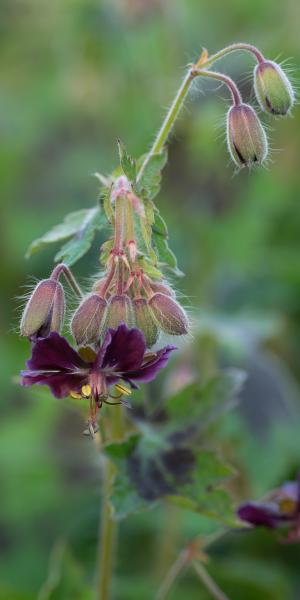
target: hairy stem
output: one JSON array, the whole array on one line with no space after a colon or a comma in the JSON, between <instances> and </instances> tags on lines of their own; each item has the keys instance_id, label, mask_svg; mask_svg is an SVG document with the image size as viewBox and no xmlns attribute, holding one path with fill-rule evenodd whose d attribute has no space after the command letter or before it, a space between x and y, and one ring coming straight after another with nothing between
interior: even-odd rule
<instances>
[{"instance_id":1,"label":"hairy stem","mask_svg":"<svg viewBox=\"0 0 300 600\"><path fill-rule=\"evenodd\" d=\"M254 46L250 44L246 43L235 43L224 48L207 58L207 60L199 65L196 63L196 67L200 66L205 68L205 69L209 68L216 62L225 56L233 52L240 51L246 51L252 53L255 57L258 62L261 62L265 60L263 54Z\"/></svg>"},{"instance_id":2,"label":"hairy stem","mask_svg":"<svg viewBox=\"0 0 300 600\"><path fill-rule=\"evenodd\" d=\"M81 289L71 271L68 266L63 263L56 265L51 275L51 279L53 279L58 280L61 274L63 274L66 280L70 287L75 293L77 295L82 298L84 295Z\"/></svg>"},{"instance_id":3,"label":"hairy stem","mask_svg":"<svg viewBox=\"0 0 300 600\"><path fill-rule=\"evenodd\" d=\"M141 179L143 173L148 163L152 156L161 151L168 138L169 135L181 109L192 82L197 75L191 67L184 78L165 118L152 146L143 163L137 175L137 182Z\"/></svg>"},{"instance_id":4,"label":"hairy stem","mask_svg":"<svg viewBox=\"0 0 300 600\"><path fill-rule=\"evenodd\" d=\"M183 105L191 84L195 78L201 74L200 70L205 66L205 71L211 67L216 62L228 54L237 51L246 51L253 54L258 62L264 61L264 57L260 51L253 45L245 43L236 43L226 47L209 57L204 62L202 54L195 65L191 65L180 86L160 129L137 175L137 181L140 181L144 171L150 160L153 155L160 152L165 144L173 127ZM223 80L225 84L225 75ZM237 97L235 93L235 102ZM233 88L231 90L233 94Z\"/></svg>"},{"instance_id":5,"label":"hairy stem","mask_svg":"<svg viewBox=\"0 0 300 600\"><path fill-rule=\"evenodd\" d=\"M115 223L114 246L114 251L120 254L123 250L123 246L125 230L125 205L126 199L122 196L117 196L115 202Z\"/></svg>"},{"instance_id":6,"label":"hairy stem","mask_svg":"<svg viewBox=\"0 0 300 600\"><path fill-rule=\"evenodd\" d=\"M189 554L186 549L180 553L178 557L169 570L159 589L155 598L155 600L164 600L172 587L175 581L183 570L187 565L189 561Z\"/></svg>"},{"instance_id":7,"label":"hairy stem","mask_svg":"<svg viewBox=\"0 0 300 600\"><path fill-rule=\"evenodd\" d=\"M114 474L114 466L111 461L107 461L104 467L103 486L102 508L101 515L101 528L99 546L99 558L98 563L99 567L96 596L97 600L109 600L111 592L111 585L112 579L114 554L116 547L116 536L117 534L116 523L111 516L110 500L112 485ZM123 433L122 406L114 406L111 412L112 417L111 436L111 440L117 441L122 439Z\"/></svg>"},{"instance_id":8,"label":"hairy stem","mask_svg":"<svg viewBox=\"0 0 300 600\"><path fill-rule=\"evenodd\" d=\"M212 578L201 562L195 560L193 563L194 568L196 572L207 589L215 600L229 600L228 598Z\"/></svg>"},{"instance_id":9,"label":"hairy stem","mask_svg":"<svg viewBox=\"0 0 300 600\"><path fill-rule=\"evenodd\" d=\"M214 79L219 81L225 84L231 92L233 103L236 106L242 103L242 98L238 88L233 80L229 77L218 72L199 69L196 71L198 76L201 76Z\"/></svg>"}]
</instances>

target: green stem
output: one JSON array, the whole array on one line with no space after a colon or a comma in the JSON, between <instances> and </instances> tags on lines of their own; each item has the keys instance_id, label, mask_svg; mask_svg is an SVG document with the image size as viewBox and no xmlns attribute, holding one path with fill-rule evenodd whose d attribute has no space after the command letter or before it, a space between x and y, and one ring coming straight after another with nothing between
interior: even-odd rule
<instances>
[{"instance_id":1,"label":"green stem","mask_svg":"<svg viewBox=\"0 0 300 600\"><path fill-rule=\"evenodd\" d=\"M151 148L142 165L137 176L137 182L141 179L143 173L149 161L153 155L160 152L167 140L171 130L178 116L190 87L191 83L197 75L191 67L184 78L167 114Z\"/></svg>"},{"instance_id":2,"label":"green stem","mask_svg":"<svg viewBox=\"0 0 300 600\"><path fill-rule=\"evenodd\" d=\"M228 598L212 578L206 569L203 564L198 561L193 561L193 565L196 572L207 589L215 600L229 600Z\"/></svg>"},{"instance_id":3,"label":"green stem","mask_svg":"<svg viewBox=\"0 0 300 600\"><path fill-rule=\"evenodd\" d=\"M112 519L111 514L110 499L114 474L114 466L112 462L107 460L104 468L103 483L103 492L101 518L101 528L99 548L99 569L96 593L96 600L109 600L111 592L111 588L113 568L113 562L116 545L116 539L117 533L116 522ZM122 406L114 406L111 410L112 419L111 440L118 441L122 439L123 435L123 429Z\"/></svg>"},{"instance_id":4,"label":"green stem","mask_svg":"<svg viewBox=\"0 0 300 600\"><path fill-rule=\"evenodd\" d=\"M214 79L220 81L226 85L229 89L231 93L233 102L236 106L242 103L242 98L238 88L233 80L229 77L218 72L199 69L197 72L198 75L201 76Z\"/></svg>"},{"instance_id":5,"label":"green stem","mask_svg":"<svg viewBox=\"0 0 300 600\"><path fill-rule=\"evenodd\" d=\"M253 54L258 62L264 61L264 57L260 51L253 45L245 43L237 43L228 46L225 48L214 54L205 61L201 62L202 55L199 60L195 65L191 65L181 84L159 131L150 150L147 155L137 175L137 181L140 181L145 169L153 155L160 152L165 144L183 105L191 84L194 79L201 74L200 70L205 66L205 71L211 67L216 62L228 54L240 50L249 52Z\"/></svg>"},{"instance_id":6,"label":"green stem","mask_svg":"<svg viewBox=\"0 0 300 600\"><path fill-rule=\"evenodd\" d=\"M187 551L183 550L179 555L175 562L173 563L156 595L155 600L165 600L168 594L174 583L182 572L184 568L188 565L189 559L189 555Z\"/></svg>"},{"instance_id":7,"label":"green stem","mask_svg":"<svg viewBox=\"0 0 300 600\"><path fill-rule=\"evenodd\" d=\"M233 52L240 51L240 50L249 52L253 54L258 62L261 62L265 60L261 52L254 46L250 44L244 43L236 43L226 47L214 54L209 57L204 63L200 65L202 69L202 65L206 69L211 67L214 63L222 58L227 55Z\"/></svg>"}]
</instances>

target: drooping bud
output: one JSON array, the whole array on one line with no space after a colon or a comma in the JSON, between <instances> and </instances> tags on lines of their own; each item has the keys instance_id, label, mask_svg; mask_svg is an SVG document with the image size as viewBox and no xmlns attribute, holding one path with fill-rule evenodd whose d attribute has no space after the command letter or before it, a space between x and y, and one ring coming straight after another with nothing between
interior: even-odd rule
<instances>
[{"instance_id":1,"label":"drooping bud","mask_svg":"<svg viewBox=\"0 0 300 600\"><path fill-rule=\"evenodd\" d=\"M276 63L272 61L262 61L255 67L254 74L254 86L256 97L262 110L271 114L281 116L287 115L293 106L295 99L293 88L289 80L280 66Z\"/></svg>"},{"instance_id":2,"label":"drooping bud","mask_svg":"<svg viewBox=\"0 0 300 600\"><path fill-rule=\"evenodd\" d=\"M98 342L100 338L102 323L105 317L107 306L107 302L96 293L92 293L82 301L74 314L71 323L71 328L72 334L78 345L84 346Z\"/></svg>"},{"instance_id":3,"label":"drooping bud","mask_svg":"<svg viewBox=\"0 0 300 600\"><path fill-rule=\"evenodd\" d=\"M260 164L266 159L268 151L268 144L266 134L262 125L254 109L248 105L243 103L241 104L232 106L229 110L227 116L227 141L229 151L233 160L238 167L250 166Z\"/></svg>"},{"instance_id":4,"label":"drooping bud","mask_svg":"<svg viewBox=\"0 0 300 600\"><path fill-rule=\"evenodd\" d=\"M146 344L148 348L152 347L158 339L159 335L159 330L157 325L153 317L149 308L147 300L144 298L138 298L133 300L133 304L135 313L136 326L143 332L146 340Z\"/></svg>"},{"instance_id":5,"label":"drooping bud","mask_svg":"<svg viewBox=\"0 0 300 600\"><path fill-rule=\"evenodd\" d=\"M111 328L116 329L122 322L131 327L135 325L133 306L131 299L125 294L111 296L108 306L107 317L105 324L106 328Z\"/></svg>"},{"instance_id":6,"label":"drooping bud","mask_svg":"<svg viewBox=\"0 0 300 600\"><path fill-rule=\"evenodd\" d=\"M154 293L159 292L163 293L164 294L175 298L175 293L173 289L167 285L167 284L155 281L156 282L152 281L154 282L151 282L151 289L152 289Z\"/></svg>"},{"instance_id":7,"label":"drooping bud","mask_svg":"<svg viewBox=\"0 0 300 600\"><path fill-rule=\"evenodd\" d=\"M55 331L60 332L64 319L65 305L64 290L61 284L57 281L50 279L46 279L39 282L35 288L25 307L21 321L20 328L21 335L29 337L47 337L51 331Z\"/></svg>"},{"instance_id":8,"label":"drooping bud","mask_svg":"<svg viewBox=\"0 0 300 600\"><path fill-rule=\"evenodd\" d=\"M157 322L159 327L166 333L173 335L182 335L188 333L188 319L186 314L182 307L172 298L162 293L158 292L153 295L149 300L149 306L156 322Z\"/></svg>"}]
</instances>

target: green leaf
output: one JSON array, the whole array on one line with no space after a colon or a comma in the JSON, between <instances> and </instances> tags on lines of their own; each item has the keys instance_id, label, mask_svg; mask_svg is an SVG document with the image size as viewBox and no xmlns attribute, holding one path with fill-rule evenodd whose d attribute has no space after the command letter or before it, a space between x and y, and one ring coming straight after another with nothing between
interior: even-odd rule
<instances>
[{"instance_id":1,"label":"green leaf","mask_svg":"<svg viewBox=\"0 0 300 600\"><path fill-rule=\"evenodd\" d=\"M154 266L152 262L148 260L146 256L140 256L142 257L138 257L138 261L139 265L148 276L154 279L161 279L163 276L162 272Z\"/></svg>"},{"instance_id":2,"label":"green leaf","mask_svg":"<svg viewBox=\"0 0 300 600\"><path fill-rule=\"evenodd\" d=\"M112 515L114 519L119 520L125 518L129 515L152 507L152 505L145 500L139 495L135 485L128 476L128 460L137 445L140 438L140 434L133 434L121 443L116 442L105 445L105 452L110 459L115 463L117 469L113 484L112 494L110 499L112 510Z\"/></svg>"},{"instance_id":3,"label":"green leaf","mask_svg":"<svg viewBox=\"0 0 300 600\"><path fill-rule=\"evenodd\" d=\"M174 274L178 276L182 276L184 274L178 268L176 256L173 252L169 247L168 242L168 231L167 226L164 220L156 207L154 217L154 222L152 225L152 237L158 260L161 263L170 269Z\"/></svg>"},{"instance_id":4,"label":"green leaf","mask_svg":"<svg viewBox=\"0 0 300 600\"><path fill-rule=\"evenodd\" d=\"M63 245L59 252L55 255L55 261L64 261L69 267L76 262L88 251L93 241L96 230L100 230L106 226L106 218L104 213L100 211L98 206L93 208L80 210L67 215L64 222L54 227L42 237L32 242L26 254L27 258L39 251L44 247L48 245L70 239L67 243Z\"/></svg>"},{"instance_id":5,"label":"green leaf","mask_svg":"<svg viewBox=\"0 0 300 600\"><path fill-rule=\"evenodd\" d=\"M245 372L237 369L230 369L219 372L209 379L206 383L202 384L197 381L190 384L185 387L177 393L166 400L164 405L169 417L168 426L171 430L178 429L178 423L180 423L180 428L193 425L197 434L201 433L227 411L236 406L237 402L237 396L241 389L246 378Z\"/></svg>"},{"instance_id":6,"label":"green leaf","mask_svg":"<svg viewBox=\"0 0 300 600\"><path fill-rule=\"evenodd\" d=\"M232 467L223 462L214 452L200 450L197 455L196 459L196 463L192 473L190 481L186 485L182 486L181 493L169 496L168 499L172 502L181 507L201 514L207 517L229 526L241 526L235 515L231 500L227 492L218 486L236 473Z\"/></svg>"},{"instance_id":7,"label":"green leaf","mask_svg":"<svg viewBox=\"0 0 300 600\"><path fill-rule=\"evenodd\" d=\"M140 433L134 435L119 443L108 444L105 448L105 452L115 464L116 472L113 484L111 498L112 514L115 519L119 520L135 512L151 508L160 500L165 498L184 507L220 522L232 525L236 523L230 500L226 492L219 488L220 483L233 475L233 469L223 462L212 452L200 449L194 450L187 446L179 444L171 437L166 437L162 431L148 424L142 423L140 427Z\"/></svg>"},{"instance_id":8,"label":"green leaf","mask_svg":"<svg viewBox=\"0 0 300 600\"><path fill-rule=\"evenodd\" d=\"M144 170L141 178L137 186L137 193L142 193L149 199L153 199L158 193L160 189L161 177L161 172L167 161L167 150L163 149L160 153L157 153L151 156ZM138 167L141 167L146 157L146 154L139 159L138 163Z\"/></svg>"},{"instance_id":9,"label":"green leaf","mask_svg":"<svg viewBox=\"0 0 300 600\"><path fill-rule=\"evenodd\" d=\"M126 149L123 143L119 140L118 141L118 145L120 161L121 166L124 173L129 180L133 183L134 183L136 178L136 161L128 154Z\"/></svg>"}]
</instances>

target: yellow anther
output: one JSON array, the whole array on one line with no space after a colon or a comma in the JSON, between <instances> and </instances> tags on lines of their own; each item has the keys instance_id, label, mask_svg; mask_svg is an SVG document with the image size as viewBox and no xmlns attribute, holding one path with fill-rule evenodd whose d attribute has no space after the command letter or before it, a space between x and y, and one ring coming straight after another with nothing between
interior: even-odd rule
<instances>
[{"instance_id":1,"label":"yellow anther","mask_svg":"<svg viewBox=\"0 0 300 600\"><path fill-rule=\"evenodd\" d=\"M83 397L88 398L91 396L92 391L91 386L87 384L87 385L82 386L81 390L82 394Z\"/></svg>"},{"instance_id":2,"label":"yellow anther","mask_svg":"<svg viewBox=\"0 0 300 600\"><path fill-rule=\"evenodd\" d=\"M120 384L116 384L115 387L116 390L122 394L129 396L132 393L131 390L124 386Z\"/></svg>"},{"instance_id":3,"label":"yellow anther","mask_svg":"<svg viewBox=\"0 0 300 600\"><path fill-rule=\"evenodd\" d=\"M287 515L291 515L295 512L297 507L297 503L291 498L282 498L279 502L279 507L281 512Z\"/></svg>"},{"instance_id":4,"label":"yellow anther","mask_svg":"<svg viewBox=\"0 0 300 600\"><path fill-rule=\"evenodd\" d=\"M82 397L81 393L75 391L71 391L70 393L70 397L74 399L81 399Z\"/></svg>"}]
</instances>

